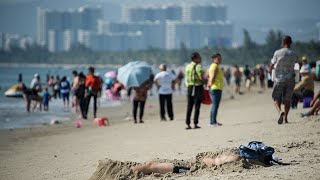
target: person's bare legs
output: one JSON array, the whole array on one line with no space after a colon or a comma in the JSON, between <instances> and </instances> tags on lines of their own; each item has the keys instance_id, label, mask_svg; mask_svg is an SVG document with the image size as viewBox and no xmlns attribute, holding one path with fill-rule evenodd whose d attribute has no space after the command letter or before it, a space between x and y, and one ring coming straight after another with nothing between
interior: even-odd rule
<instances>
[{"instance_id":1,"label":"person's bare legs","mask_svg":"<svg viewBox=\"0 0 320 180\"><path fill-rule=\"evenodd\" d=\"M313 115L317 113L319 111L320 107L320 101L318 100L316 100L316 101L313 105L311 109L306 113L307 117L309 115Z\"/></svg>"},{"instance_id":2,"label":"person's bare legs","mask_svg":"<svg viewBox=\"0 0 320 180\"><path fill-rule=\"evenodd\" d=\"M282 124L284 119L284 117L286 114L286 113L282 111L281 106L281 101L277 100L276 101L275 99L274 104L279 114L278 124ZM289 103L289 109L290 107L290 101ZM286 107L285 105L285 109L286 111Z\"/></svg>"},{"instance_id":3,"label":"person's bare legs","mask_svg":"<svg viewBox=\"0 0 320 180\"><path fill-rule=\"evenodd\" d=\"M290 106L291 102L289 101L284 101L284 103L285 109L284 107L285 111L285 123L288 123L288 116L290 108Z\"/></svg>"},{"instance_id":4,"label":"person's bare legs","mask_svg":"<svg viewBox=\"0 0 320 180\"><path fill-rule=\"evenodd\" d=\"M173 172L174 165L171 163L162 163L148 162L148 163L138 166L130 167L131 170L141 172L145 174L157 173L164 174L168 173Z\"/></svg>"},{"instance_id":5,"label":"person's bare legs","mask_svg":"<svg viewBox=\"0 0 320 180\"><path fill-rule=\"evenodd\" d=\"M235 162L241 160L241 157L240 156L230 155L220 155L215 158L205 158L201 161L204 163L208 166L217 165L219 165L231 162Z\"/></svg>"},{"instance_id":6,"label":"person's bare legs","mask_svg":"<svg viewBox=\"0 0 320 180\"><path fill-rule=\"evenodd\" d=\"M274 104L279 114L282 112L281 107L281 102L277 100L273 102L275 103Z\"/></svg>"}]
</instances>

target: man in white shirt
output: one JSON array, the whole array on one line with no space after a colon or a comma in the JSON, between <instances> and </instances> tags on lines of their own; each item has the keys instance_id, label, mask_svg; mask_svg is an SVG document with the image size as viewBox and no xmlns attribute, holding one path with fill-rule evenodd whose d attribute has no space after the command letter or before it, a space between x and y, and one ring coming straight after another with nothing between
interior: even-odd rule
<instances>
[{"instance_id":1,"label":"man in white shirt","mask_svg":"<svg viewBox=\"0 0 320 180\"><path fill-rule=\"evenodd\" d=\"M275 81L274 88L272 94L275 104L275 106L279 114L278 124L282 124L284 119L287 124L288 122L288 115L290 108L290 104L295 84L295 74L294 67L296 62L298 62L298 56L290 49L291 43L292 45L292 40L290 36L284 36L282 40L282 48L276 51L271 61L271 65L269 71L270 73L274 68ZM284 103L284 113L281 109L281 104Z\"/></svg>"},{"instance_id":2,"label":"man in white shirt","mask_svg":"<svg viewBox=\"0 0 320 180\"><path fill-rule=\"evenodd\" d=\"M175 76L171 73L166 71L167 68L166 65L162 64L159 66L160 72L155 76L154 81L154 82L158 90L159 95L160 109L160 117L162 121L165 121L166 120L165 115L165 104L166 104L168 115L171 121L172 119L173 121L174 117L172 103L172 98L173 88L175 80Z\"/></svg>"}]
</instances>

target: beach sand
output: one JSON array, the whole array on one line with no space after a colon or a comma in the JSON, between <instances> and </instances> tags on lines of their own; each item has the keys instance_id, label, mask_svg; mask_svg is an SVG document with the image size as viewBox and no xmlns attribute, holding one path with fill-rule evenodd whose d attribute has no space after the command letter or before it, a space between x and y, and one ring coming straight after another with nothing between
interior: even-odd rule
<instances>
[{"instance_id":1,"label":"beach sand","mask_svg":"<svg viewBox=\"0 0 320 180\"><path fill-rule=\"evenodd\" d=\"M99 110L100 116L109 118L111 125L106 127L93 128L90 121L84 122L84 126L78 129L73 127L72 123L67 123L50 126L0 131L0 179L6 180L31 179L109 179L122 178L126 179L138 177L145 179L250 179L320 179L320 116L309 118L300 118L299 114L306 110L300 109L291 111L288 124L278 125L276 112L271 97L271 89L259 94L255 87L251 92L237 97L232 100L225 94L219 113L219 120L224 126L213 128L208 127L210 106L203 105L201 110L200 123L201 129L185 130L186 97L182 96L174 96L175 121L160 122L158 103L157 99L148 100L145 112L144 124L135 124L131 121L124 120L131 109L131 104L126 104L120 107L105 108ZM247 142L254 140L262 141L266 144L272 146L276 149L275 156L282 158L284 162L293 164L286 166L277 165L269 167L256 166L246 167L240 162L232 163L210 168L199 168L194 171L183 174L175 174L143 176L127 170L126 165L117 161L141 163L155 159L180 160L188 160L195 157L203 152L215 153L228 151L234 149ZM99 164L100 175L95 172ZM106 170L112 166L111 171Z\"/></svg>"}]
</instances>

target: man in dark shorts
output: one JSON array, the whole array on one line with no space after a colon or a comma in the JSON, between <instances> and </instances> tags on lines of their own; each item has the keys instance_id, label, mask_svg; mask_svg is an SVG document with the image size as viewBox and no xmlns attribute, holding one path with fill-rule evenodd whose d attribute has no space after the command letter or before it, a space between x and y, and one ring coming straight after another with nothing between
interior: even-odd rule
<instances>
[{"instance_id":1,"label":"man in dark shorts","mask_svg":"<svg viewBox=\"0 0 320 180\"><path fill-rule=\"evenodd\" d=\"M290 36L284 36L282 39L282 48L276 51L271 61L270 72L275 71L275 82L272 94L272 97L274 101L275 106L279 114L278 124L282 124L284 119L287 124L288 122L288 115L290 108L290 104L295 84L295 75L294 66L297 61L298 63L298 56L290 49L291 43L292 45L292 40ZM284 111L282 111L281 106L282 102L284 105Z\"/></svg>"}]
</instances>

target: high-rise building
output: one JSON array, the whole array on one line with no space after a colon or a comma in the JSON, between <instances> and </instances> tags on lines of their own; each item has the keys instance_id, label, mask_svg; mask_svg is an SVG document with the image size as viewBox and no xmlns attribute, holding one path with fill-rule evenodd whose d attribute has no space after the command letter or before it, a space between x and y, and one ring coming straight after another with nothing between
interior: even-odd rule
<instances>
[{"instance_id":1,"label":"high-rise building","mask_svg":"<svg viewBox=\"0 0 320 180\"><path fill-rule=\"evenodd\" d=\"M47 12L43 9L39 7L37 9L37 44L43 46L46 44L46 31L45 16L45 12Z\"/></svg>"},{"instance_id":2,"label":"high-rise building","mask_svg":"<svg viewBox=\"0 0 320 180\"><path fill-rule=\"evenodd\" d=\"M143 22L126 22L116 23L99 20L98 25L98 32L99 34L120 33L134 33L141 32L142 39L144 46L142 47L146 48L150 47L157 48L161 48L161 49L165 48L165 24L158 21L154 22L147 21Z\"/></svg>"},{"instance_id":3,"label":"high-rise building","mask_svg":"<svg viewBox=\"0 0 320 180\"><path fill-rule=\"evenodd\" d=\"M191 7L191 20L194 21L209 22L216 21L220 20L223 21L227 20L226 7L227 6L221 5L211 4L209 5L196 5Z\"/></svg>"},{"instance_id":4,"label":"high-rise building","mask_svg":"<svg viewBox=\"0 0 320 180\"><path fill-rule=\"evenodd\" d=\"M37 44L44 46L48 46L48 49L53 52L68 49L71 47L70 43L72 44L76 43L75 33L80 29L90 31L97 31L97 20L103 18L102 9L99 7L82 7L77 10L62 11L50 10L39 8L37 10ZM68 35L73 36L68 39L66 43L60 42L60 37L68 37ZM51 42L54 40L59 40L59 42Z\"/></svg>"},{"instance_id":5,"label":"high-rise building","mask_svg":"<svg viewBox=\"0 0 320 180\"><path fill-rule=\"evenodd\" d=\"M151 22L157 21L164 22L167 20L181 20L182 18L182 8L183 7L174 5L172 6L165 6L167 5L159 6L154 6L134 7L130 7L126 5L122 7L122 21L125 22L136 22L153 21Z\"/></svg>"},{"instance_id":6,"label":"high-rise building","mask_svg":"<svg viewBox=\"0 0 320 180\"><path fill-rule=\"evenodd\" d=\"M187 47L192 49L199 48L206 46L231 46L232 36L232 25L229 21L223 22L224 21L212 22L191 22L171 21L167 21L166 26L166 49L178 49L183 42Z\"/></svg>"},{"instance_id":7,"label":"high-rise building","mask_svg":"<svg viewBox=\"0 0 320 180\"><path fill-rule=\"evenodd\" d=\"M37 12L38 30L37 42L41 45L46 45L51 52L70 50L73 44L79 43L94 50L104 50L117 51L131 49L146 49L150 47L164 49L173 49L180 48L180 44L183 43L189 48L200 48L204 46L231 46L232 40L232 31L233 27L231 22L227 20L227 7L223 5L212 4L206 5L197 5L184 4L180 5L145 6L139 7L126 5L122 7L122 22L108 22L102 19L102 12L100 7L94 8L82 7L77 10L61 11L55 11L38 8Z\"/></svg>"},{"instance_id":8,"label":"high-rise building","mask_svg":"<svg viewBox=\"0 0 320 180\"><path fill-rule=\"evenodd\" d=\"M60 30L56 30L50 29L48 32L48 48L49 52L52 52L63 51L63 32Z\"/></svg>"},{"instance_id":9,"label":"high-rise building","mask_svg":"<svg viewBox=\"0 0 320 180\"><path fill-rule=\"evenodd\" d=\"M130 50L136 50L143 49L143 40L141 32L131 33L111 33L101 34L85 31L81 31L79 34L79 42L89 48L96 51L120 51L132 49Z\"/></svg>"},{"instance_id":10,"label":"high-rise building","mask_svg":"<svg viewBox=\"0 0 320 180\"><path fill-rule=\"evenodd\" d=\"M76 44L77 42L77 33L76 31L71 29L66 29L68 30L63 31L63 50L65 51L69 51L71 49L72 45Z\"/></svg>"}]
</instances>

